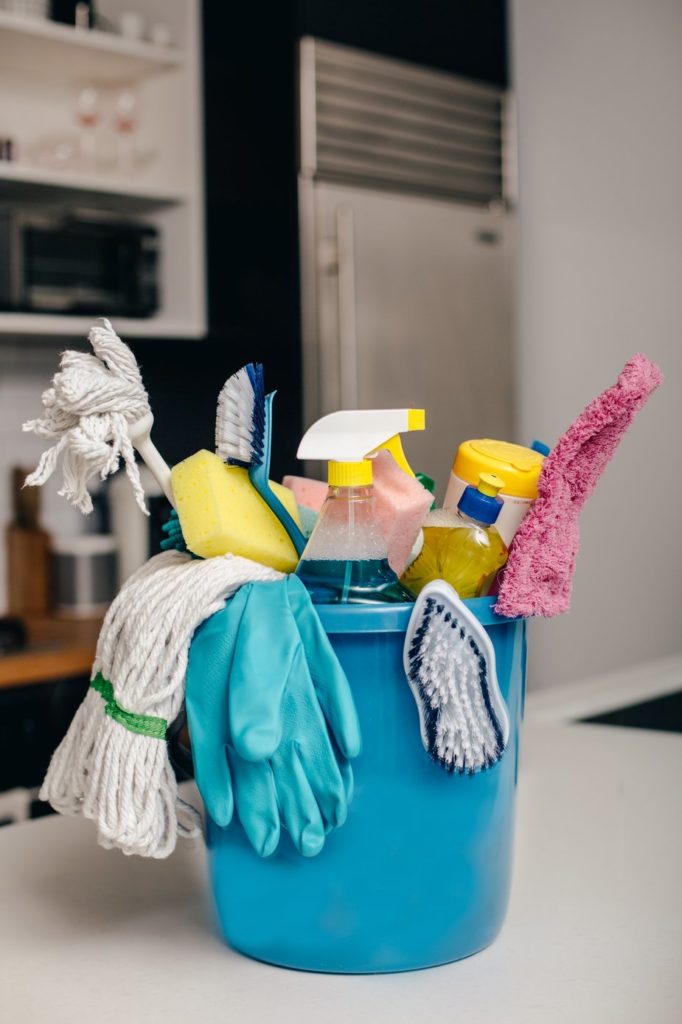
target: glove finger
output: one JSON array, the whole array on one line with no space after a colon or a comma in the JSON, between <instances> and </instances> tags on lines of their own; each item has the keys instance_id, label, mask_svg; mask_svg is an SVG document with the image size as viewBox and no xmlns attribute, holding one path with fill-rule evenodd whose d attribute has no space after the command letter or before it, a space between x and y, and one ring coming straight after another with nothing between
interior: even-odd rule
<instances>
[{"instance_id":1,"label":"glove finger","mask_svg":"<svg viewBox=\"0 0 682 1024\"><path fill-rule=\"evenodd\" d=\"M300 640L292 657L291 673L282 704L282 715L284 744L293 743L301 765L325 823L331 826L339 826L345 822L348 808L343 780L336 759L341 756L331 737L317 698L303 647Z\"/></svg>"},{"instance_id":2,"label":"glove finger","mask_svg":"<svg viewBox=\"0 0 682 1024\"><path fill-rule=\"evenodd\" d=\"M340 772L343 782L347 805L350 806L354 793L354 774L350 763L346 758L340 757L338 762Z\"/></svg>"},{"instance_id":3,"label":"glove finger","mask_svg":"<svg viewBox=\"0 0 682 1024\"><path fill-rule=\"evenodd\" d=\"M350 762L341 755L337 753L337 762L343 783L347 807L350 808L354 793L354 778L352 768ZM329 834L334 828L339 826L344 823L339 821L338 825L325 821L325 836Z\"/></svg>"},{"instance_id":4,"label":"glove finger","mask_svg":"<svg viewBox=\"0 0 682 1024\"><path fill-rule=\"evenodd\" d=\"M225 747L216 747L202 738L201 728L193 728L190 721L190 732L195 780L208 814L217 825L224 828L230 824L234 810L232 782Z\"/></svg>"},{"instance_id":5,"label":"glove finger","mask_svg":"<svg viewBox=\"0 0 682 1024\"><path fill-rule=\"evenodd\" d=\"M341 752L347 758L357 757L361 749L360 727L349 683L322 625L308 593L301 581L295 576L289 576L286 581L289 599L320 705Z\"/></svg>"},{"instance_id":6,"label":"glove finger","mask_svg":"<svg viewBox=\"0 0 682 1024\"><path fill-rule=\"evenodd\" d=\"M323 819L327 825L339 827L345 823L349 811L344 782L329 739L325 734L323 741L314 747L306 741L297 742L298 755L306 777L315 797ZM326 728L322 722L322 727L326 734Z\"/></svg>"},{"instance_id":7,"label":"glove finger","mask_svg":"<svg viewBox=\"0 0 682 1024\"><path fill-rule=\"evenodd\" d=\"M296 743L282 744L272 759L272 764L281 818L290 835L296 849L305 857L312 857L320 852L324 844L325 830L319 808L298 756Z\"/></svg>"},{"instance_id":8,"label":"glove finger","mask_svg":"<svg viewBox=\"0 0 682 1024\"><path fill-rule=\"evenodd\" d=\"M232 749L230 756L234 778L235 799L237 815L251 844L258 855L262 857L269 857L278 846L280 835L280 818L274 779L271 767L268 761L253 762L240 758Z\"/></svg>"},{"instance_id":9,"label":"glove finger","mask_svg":"<svg viewBox=\"0 0 682 1024\"><path fill-rule=\"evenodd\" d=\"M291 670L291 661L300 641L288 602L285 581L281 581L253 584L242 619L236 645L230 682L229 703L231 742L236 752L247 760L258 761L270 758L281 743L282 729L281 706L284 689Z\"/></svg>"},{"instance_id":10,"label":"glove finger","mask_svg":"<svg viewBox=\"0 0 682 1024\"><path fill-rule=\"evenodd\" d=\"M196 782L208 813L219 827L225 827L231 822L234 808L232 784L225 746L228 739L227 690L236 637L248 592L248 588L243 588L226 605L207 620L196 630L190 647L186 675L186 707Z\"/></svg>"},{"instance_id":11,"label":"glove finger","mask_svg":"<svg viewBox=\"0 0 682 1024\"><path fill-rule=\"evenodd\" d=\"M225 606L202 623L195 631L189 648L186 675L186 705L188 713L197 721L201 720L206 736L214 736L216 744L225 745L229 740L228 724L228 686L233 664L236 644L251 585L244 586L227 602Z\"/></svg>"}]
</instances>

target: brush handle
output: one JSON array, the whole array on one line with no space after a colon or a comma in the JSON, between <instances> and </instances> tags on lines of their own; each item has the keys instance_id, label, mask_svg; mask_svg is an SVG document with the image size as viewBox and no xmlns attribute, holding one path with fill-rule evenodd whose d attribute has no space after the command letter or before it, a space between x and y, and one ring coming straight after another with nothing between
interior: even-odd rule
<instances>
[{"instance_id":1,"label":"brush handle","mask_svg":"<svg viewBox=\"0 0 682 1024\"><path fill-rule=\"evenodd\" d=\"M252 480L256 489L260 495L274 514L279 520L289 536L296 550L298 557L300 558L307 543L306 539L302 532L286 508L272 490L268 482L267 486L261 489L256 485L255 481Z\"/></svg>"},{"instance_id":2,"label":"brush handle","mask_svg":"<svg viewBox=\"0 0 682 1024\"><path fill-rule=\"evenodd\" d=\"M264 417L265 421L264 432L263 458L259 465L252 464L249 468L248 472L252 485L283 526L292 542L299 558L302 554L307 542L306 538L288 511L275 494L270 486L269 477L271 454L272 408L274 393L265 396L264 407Z\"/></svg>"},{"instance_id":3,"label":"brush handle","mask_svg":"<svg viewBox=\"0 0 682 1024\"><path fill-rule=\"evenodd\" d=\"M129 426L128 431L131 442L155 478L172 507L175 508L171 482L171 470L158 451L151 439L150 433L153 422L153 416L149 412L146 416Z\"/></svg>"}]
</instances>

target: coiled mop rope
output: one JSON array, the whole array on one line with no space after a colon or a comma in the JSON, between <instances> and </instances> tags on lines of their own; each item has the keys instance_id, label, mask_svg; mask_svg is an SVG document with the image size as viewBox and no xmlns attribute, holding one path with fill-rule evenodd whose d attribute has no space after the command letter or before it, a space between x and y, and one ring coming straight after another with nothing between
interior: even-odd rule
<instances>
[{"instance_id":1,"label":"coiled mop rope","mask_svg":"<svg viewBox=\"0 0 682 1024\"><path fill-rule=\"evenodd\" d=\"M165 732L179 712L183 699L189 645L197 625L218 610L244 582L281 579L283 574L246 559L231 555L198 561L183 553L171 551L155 556L127 581L110 607L99 636L91 686L66 735L53 756L39 795L62 814L81 814L97 823L99 843L105 847L119 847L124 853L159 858L167 857L175 847L177 835L194 836L201 830L198 812L179 799L175 777L168 756Z\"/></svg>"}]
</instances>

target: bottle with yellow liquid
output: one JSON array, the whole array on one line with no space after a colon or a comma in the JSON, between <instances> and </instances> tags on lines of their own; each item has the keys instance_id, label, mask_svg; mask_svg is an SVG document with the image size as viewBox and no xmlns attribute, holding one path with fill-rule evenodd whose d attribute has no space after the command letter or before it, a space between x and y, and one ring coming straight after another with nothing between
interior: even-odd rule
<instances>
[{"instance_id":1,"label":"bottle with yellow liquid","mask_svg":"<svg viewBox=\"0 0 682 1024\"><path fill-rule=\"evenodd\" d=\"M508 549L494 525L504 504L497 494L503 486L503 481L493 473L482 473L477 487L467 486L458 503L457 510L438 509L428 515L423 527L424 543L421 553L403 575L402 583L416 593L433 580L442 579L449 583L463 599L487 595L498 572L507 562Z\"/></svg>"}]
</instances>

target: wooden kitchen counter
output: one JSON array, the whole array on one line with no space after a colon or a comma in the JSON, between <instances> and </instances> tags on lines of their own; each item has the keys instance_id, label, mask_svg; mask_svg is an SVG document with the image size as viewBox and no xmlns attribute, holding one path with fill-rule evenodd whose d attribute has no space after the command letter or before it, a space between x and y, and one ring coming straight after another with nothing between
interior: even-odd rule
<instances>
[{"instance_id":1,"label":"wooden kitchen counter","mask_svg":"<svg viewBox=\"0 0 682 1024\"><path fill-rule=\"evenodd\" d=\"M102 621L101 617L90 619L74 619L52 617L37 619L25 620L28 637L28 645L24 650L6 655L0 655L0 689L23 686L89 674L94 658L96 643Z\"/></svg>"}]
</instances>

